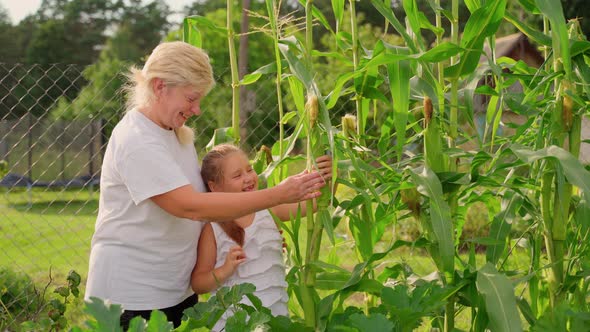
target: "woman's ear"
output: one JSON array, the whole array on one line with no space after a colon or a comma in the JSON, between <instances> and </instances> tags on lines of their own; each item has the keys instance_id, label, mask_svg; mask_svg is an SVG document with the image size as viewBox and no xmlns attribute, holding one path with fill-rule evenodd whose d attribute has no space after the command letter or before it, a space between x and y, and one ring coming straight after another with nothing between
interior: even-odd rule
<instances>
[{"instance_id":1,"label":"woman's ear","mask_svg":"<svg viewBox=\"0 0 590 332\"><path fill-rule=\"evenodd\" d=\"M159 78L155 77L151 82L153 91L156 98L157 99L159 99L163 93L164 90L166 86L163 80Z\"/></svg>"},{"instance_id":2,"label":"woman's ear","mask_svg":"<svg viewBox=\"0 0 590 332\"><path fill-rule=\"evenodd\" d=\"M207 184L211 192L215 192L220 190L218 190L219 188L216 182L212 181L208 181L208 183Z\"/></svg>"}]
</instances>

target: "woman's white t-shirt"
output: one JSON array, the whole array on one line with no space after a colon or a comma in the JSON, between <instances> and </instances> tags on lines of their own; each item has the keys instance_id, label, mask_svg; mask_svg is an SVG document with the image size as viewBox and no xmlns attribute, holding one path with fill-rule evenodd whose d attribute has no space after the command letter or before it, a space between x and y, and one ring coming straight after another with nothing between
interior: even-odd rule
<instances>
[{"instance_id":1,"label":"woman's white t-shirt","mask_svg":"<svg viewBox=\"0 0 590 332\"><path fill-rule=\"evenodd\" d=\"M85 298L98 297L122 305L125 310L147 310L174 306L193 294L190 285L190 275L196 260L197 244L203 223L173 216L159 207L149 198L189 184L197 191L204 192L205 188L202 181L196 152L192 144L180 145L174 131L161 128L138 111L129 111L116 126L109 141L104 158L101 173L99 210L92 242Z\"/></svg>"}]
</instances>

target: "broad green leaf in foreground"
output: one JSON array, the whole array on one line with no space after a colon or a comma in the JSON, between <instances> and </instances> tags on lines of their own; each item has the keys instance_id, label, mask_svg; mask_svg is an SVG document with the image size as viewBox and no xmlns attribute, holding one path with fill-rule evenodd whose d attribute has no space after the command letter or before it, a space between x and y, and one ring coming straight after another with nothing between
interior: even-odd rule
<instances>
[{"instance_id":1,"label":"broad green leaf in foreground","mask_svg":"<svg viewBox=\"0 0 590 332\"><path fill-rule=\"evenodd\" d=\"M487 263L478 271L476 285L478 290L483 296L485 300L486 308L489 318L489 327L491 331L502 332L513 332L522 331L521 323L518 310L516 304L513 287L509 279L503 274L499 273L491 263Z\"/></svg>"}]
</instances>

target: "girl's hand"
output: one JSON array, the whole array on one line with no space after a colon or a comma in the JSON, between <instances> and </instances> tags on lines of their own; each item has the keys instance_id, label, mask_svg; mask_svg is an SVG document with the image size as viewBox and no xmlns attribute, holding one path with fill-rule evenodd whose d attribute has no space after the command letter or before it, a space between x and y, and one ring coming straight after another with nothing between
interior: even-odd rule
<instances>
[{"instance_id":1,"label":"girl's hand","mask_svg":"<svg viewBox=\"0 0 590 332\"><path fill-rule=\"evenodd\" d=\"M246 260L245 252L243 251L242 247L236 245L236 246L231 247L226 257L226 259L224 265L227 269L231 272L230 275L234 273L238 266Z\"/></svg>"}]
</instances>

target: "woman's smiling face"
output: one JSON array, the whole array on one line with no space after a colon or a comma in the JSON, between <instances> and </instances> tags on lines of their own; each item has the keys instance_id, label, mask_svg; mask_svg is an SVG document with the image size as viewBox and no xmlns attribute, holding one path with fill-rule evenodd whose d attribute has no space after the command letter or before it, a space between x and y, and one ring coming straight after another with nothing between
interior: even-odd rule
<instances>
[{"instance_id":1,"label":"woman's smiling face","mask_svg":"<svg viewBox=\"0 0 590 332\"><path fill-rule=\"evenodd\" d=\"M160 81L155 83L156 105L157 103L156 112L157 112L156 119L157 124L166 129L174 129L182 127L191 116L201 114L200 105L202 96L193 86L169 86Z\"/></svg>"}]
</instances>

